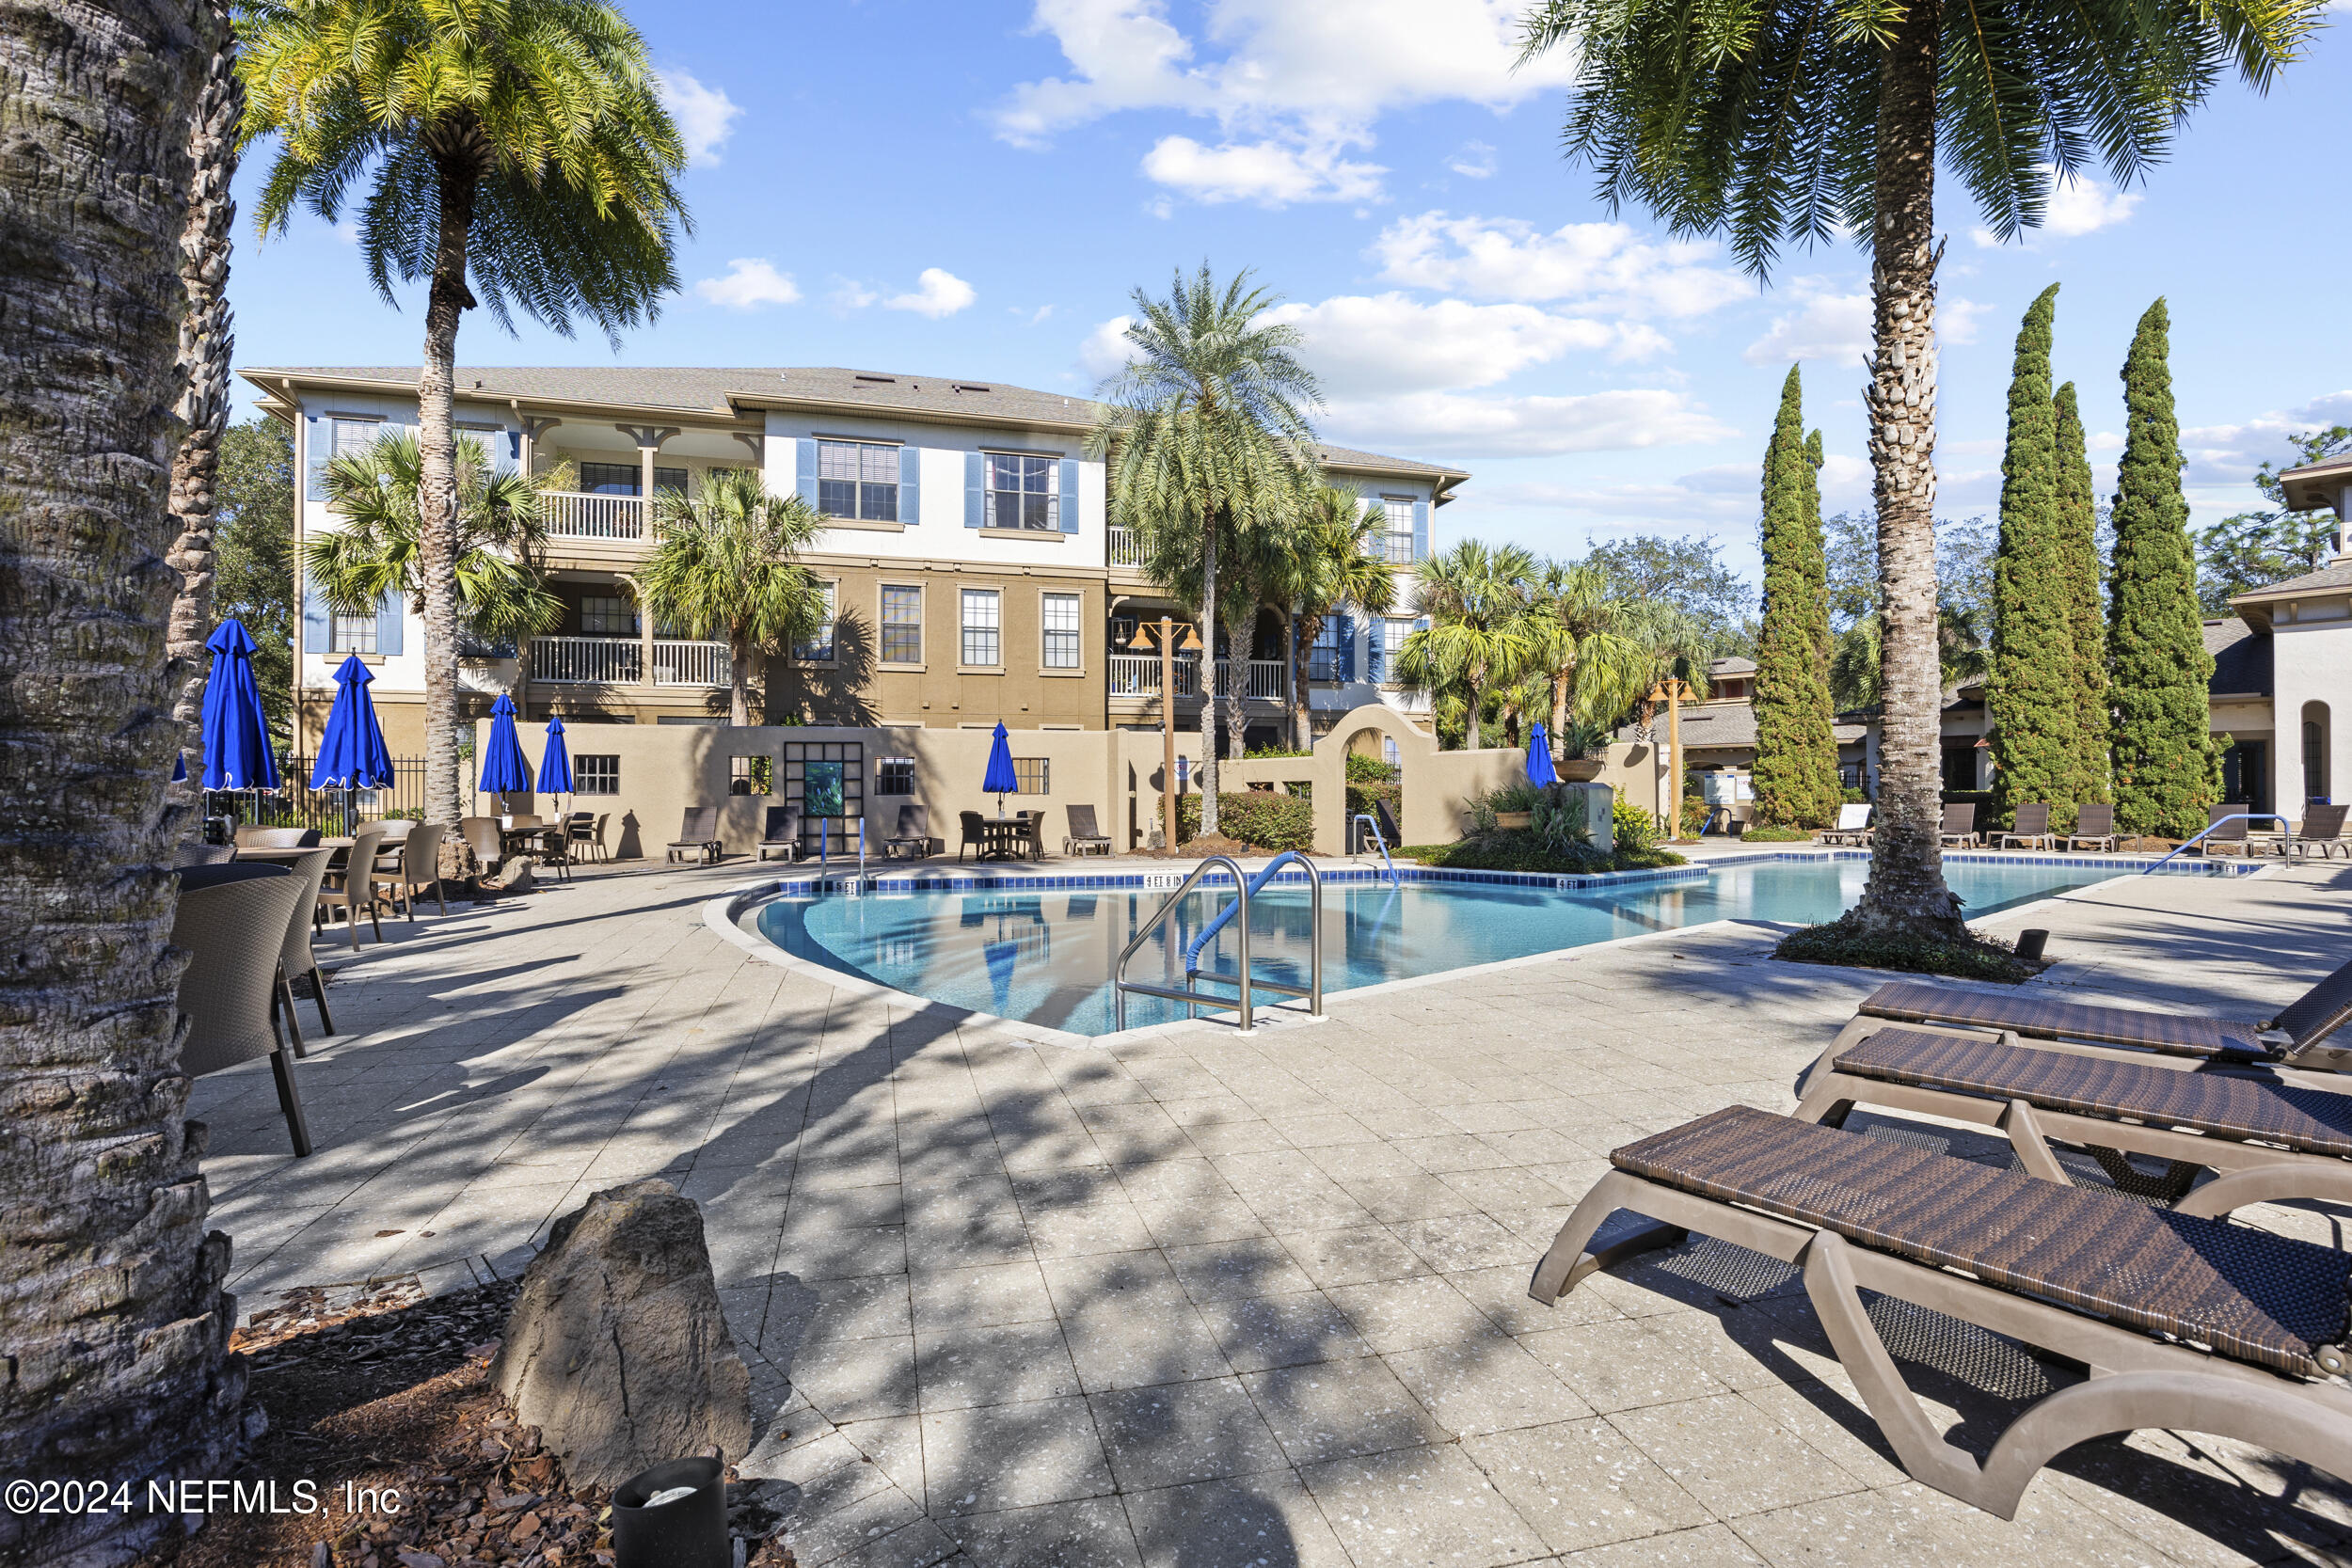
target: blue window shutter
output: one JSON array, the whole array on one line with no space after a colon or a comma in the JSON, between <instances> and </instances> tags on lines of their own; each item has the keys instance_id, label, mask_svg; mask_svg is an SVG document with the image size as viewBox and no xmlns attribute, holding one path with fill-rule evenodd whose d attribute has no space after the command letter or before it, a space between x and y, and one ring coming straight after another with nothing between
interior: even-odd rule
<instances>
[{"instance_id":1,"label":"blue window shutter","mask_svg":"<svg viewBox=\"0 0 2352 1568\"><path fill-rule=\"evenodd\" d=\"M1059 511L1060 531L1067 535L1079 533L1079 464L1076 460L1063 459L1059 465Z\"/></svg>"},{"instance_id":2,"label":"blue window shutter","mask_svg":"<svg viewBox=\"0 0 2352 1568\"><path fill-rule=\"evenodd\" d=\"M812 510L820 510L818 473L818 444L814 439L801 438L796 441L796 485L798 493Z\"/></svg>"},{"instance_id":3,"label":"blue window shutter","mask_svg":"<svg viewBox=\"0 0 2352 1568\"><path fill-rule=\"evenodd\" d=\"M909 528L920 524L920 448L909 445L900 447L898 455L899 489L898 511L898 521Z\"/></svg>"},{"instance_id":4,"label":"blue window shutter","mask_svg":"<svg viewBox=\"0 0 2352 1568\"><path fill-rule=\"evenodd\" d=\"M1412 503L1413 543L1414 561L1419 562L1429 558L1429 502L1425 499L1417 499Z\"/></svg>"},{"instance_id":5,"label":"blue window shutter","mask_svg":"<svg viewBox=\"0 0 2352 1568\"><path fill-rule=\"evenodd\" d=\"M1355 677L1356 626L1353 618L1345 614L1336 616L1337 661L1338 677L1343 681L1352 681Z\"/></svg>"},{"instance_id":6,"label":"blue window shutter","mask_svg":"<svg viewBox=\"0 0 2352 1568\"><path fill-rule=\"evenodd\" d=\"M970 452L965 457L965 490L964 525L966 529L977 530L983 526L986 509L985 499L985 459L982 453Z\"/></svg>"},{"instance_id":7,"label":"blue window shutter","mask_svg":"<svg viewBox=\"0 0 2352 1568\"><path fill-rule=\"evenodd\" d=\"M382 656L396 657L402 654L405 606L402 596L395 593L389 593L380 601L377 613L377 653Z\"/></svg>"},{"instance_id":8,"label":"blue window shutter","mask_svg":"<svg viewBox=\"0 0 2352 1568\"><path fill-rule=\"evenodd\" d=\"M485 434L485 442L492 453L494 473L501 476L514 473L519 468L521 435L519 431L508 430L493 434Z\"/></svg>"},{"instance_id":9,"label":"blue window shutter","mask_svg":"<svg viewBox=\"0 0 2352 1568\"><path fill-rule=\"evenodd\" d=\"M332 421L319 415L310 415L306 418L306 498L313 501L326 499L325 472L332 443Z\"/></svg>"},{"instance_id":10,"label":"blue window shutter","mask_svg":"<svg viewBox=\"0 0 2352 1568\"><path fill-rule=\"evenodd\" d=\"M306 585L302 608L302 647L304 652L324 655L329 651L329 626L327 604L315 585Z\"/></svg>"}]
</instances>

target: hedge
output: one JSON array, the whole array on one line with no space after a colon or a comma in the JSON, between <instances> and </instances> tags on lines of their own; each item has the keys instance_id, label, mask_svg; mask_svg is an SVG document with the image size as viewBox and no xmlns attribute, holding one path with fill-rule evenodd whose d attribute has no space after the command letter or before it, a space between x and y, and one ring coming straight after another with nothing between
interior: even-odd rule
<instances>
[{"instance_id":1,"label":"hedge","mask_svg":"<svg viewBox=\"0 0 2352 1568\"><path fill-rule=\"evenodd\" d=\"M1219 794L1220 834L1268 850L1310 850L1313 842L1312 804L1305 798L1256 790ZM1178 798L1179 845L1199 835L1201 797L1189 792Z\"/></svg>"}]
</instances>

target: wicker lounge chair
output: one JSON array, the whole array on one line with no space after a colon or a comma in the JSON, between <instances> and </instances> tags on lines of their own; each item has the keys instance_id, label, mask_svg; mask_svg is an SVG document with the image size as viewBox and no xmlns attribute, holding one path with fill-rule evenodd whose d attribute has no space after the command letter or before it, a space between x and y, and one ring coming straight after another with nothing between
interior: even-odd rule
<instances>
[{"instance_id":1,"label":"wicker lounge chair","mask_svg":"<svg viewBox=\"0 0 2352 1568\"><path fill-rule=\"evenodd\" d=\"M504 858L503 845L497 817L469 816L461 818L458 828L459 835L466 843L479 863L481 876L485 879L492 875Z\"/></svg>"},{"instance_id":2,"label":"wicker lounge chair","mask_svg":"<svg viewBox=\"0 0 2352 1568\"><path fill-rule=\"evenodd\" d=\"M1940 844L1944 846L1972 847L1980 845L1981 838L1975 827L1976 805L1972 802L1945 803L1940 831Z\"/></svg>"},{"instance_id":3,"label":"wicker lounge chair","mask_svg":"<svg viewBox=\"0 0 2352 1568\"><path fill-rule=\"evenodd\" d=\"M895 829L883 845L885 858L894 855L903 847L913 847L913 858L922 859L931 853L927 807L914 803L902 803L898 808Z\"/></svg>"},{"instance_id":4,"label":"wicker lounge chair","mask_svg":"<svg viewBox=\"0 0 2352 1568\"><path fill-rule=\"evenodd\" d=\"M348 926L350 945L356 951L359 946L356 917L362 908L368 912L377 941L382 939L377 899L373 892L374 861L385 832L382 822L362 824L357 831L342 863L329 865L315 903L322 919L341 911Z\"/></svg>"},{"instance_id":5,"label":"wicker lounge chair","mask_svg":"<svg viewBox=\"0 0 2352 1568\"><path fill-rule=\"evenodd\" d=\"M2345 963L2266 1020L2241 1021L2174 1010L2164 1012L2060 1001L2041 994L1987 990L1910 981L1889 982L1866 998L1832 1046L1809 1071L1804 1089L1854 1041L1874 1034L1891 1022L2034 1041L2059 1050L2110 1056L2119 1047L2164 1057L2196 1059L2192 1064L2241 1069L2270 1064L2331 1072L2352 1069L2352 1047L2328 1044L2328 1037L2352 1017L2352 963Z\"/></svg>"},{"instance_id":6,"label":"wicker lounge chair","mask_svg":"<svg viewBox=\"0 0 2352 1568\"><path fill-rule=\"evenodd\" d=\"M183 841L175 847L173 854L174 867L182 867L230 863L236 858L237 846L224 844L218 845L194 841Z\"/></svg>"},{"instance_id":7,"label":"wicker lounge chair","mask_svg":"<svg viewBox=\"0 0 2352 1568\"><path fill-rule=\"evenodd\" d=\"M317 847L321 840L320 831L315 828L245 826L234 829L234 841L238 847L304 848Z\"/></svg>"},{"instance_id":8,"label":"wicker lounge chair","mask_svg":"<svg viewBox=\"0 0 2352 1568\"><path fill-rule=\"evenodd\" d=\"M2345 819L2352 807L2344 803L2307 803L2293 845L2295 853L2300 857L2317 853L2323 859L2332 858L2340 850L2352 859L2352 841L2344 837Z\"/></svg>"},{"instance_id":9,"label":"wicker lounge chair","mask_svg":"<svg viewBox=\"0 0 2352 1568\"><path fill-rule=\"evenodd\" d=\"M1891 1025L1844 1050L1832 1071L1810 1083L1796 1117L1839 1127L1855 1105L1883 1107L1994 1128L2010 1139L2026 1172L2051 1181L2071 1180L2047 1145L2052 1139L2087 1148L2121 1192L2176 1205L2180 1212L2220 1217L2248 1203L2283 1200L2352 1199L2352 1094L2287 1085L2252 1075L2185 1071L2114 1053L2099 1057ZM2169 1162L2169 1168L2151 1174L2127 1163L2126 1152ZM2207 1168L2226 1175L2192 1191L2196 1177Z\"/></svg>"},{"instance_id":10,"label":"wicker lounge chair","mask_svg":"<svg viewBox=\"0 0 2352 1568\"><path fill-rule=\"evenodd\" d=\"M2200 852L2208 857L2219 854L2251 855L2260 847L2249 836L2250 823L2245 816L2251 808L2245 802L2225 802L2209 807L2209 830L2199 845Z\"/></svg>"},{"instance_id":11,"label":"wicker lounge chair","mask_svg":"<svg viewBox=\"0 0 2352 1568\"><path fill-rule=\"evenodd\" d=\"M2086 849L2114 853L2120 842L2114 827L2114 807L2111 803L2085 802L2078 805L2074 830L2060 840L2061 847L2068 851Z\"/></svg>"},{"instance_id":12,"label":"wicker lounge chair","mask_svg":"<svg viewBox=\"0 0 2352 1568\"><path fill-rule=\"evenodd\" d=\"M1109 836L1101 832L1097 821L1095 808L1090 804L1073 804L1065 807L1068 833L1062 844L1063 854L1076 856L1097 854L1107 856L1112 853L1112 842Z\"/></svg>"},{"instance_id":13,"label":"wicker lounge chair","mask_svg":"<svg viewBox=\"0 0 2352 1568\"><path fill-rule=\"evenodd\" d=\"M766 808L762 840L756 847L756 858L761 862L779 857L788 863L798 860L801 854L802 813L798 806L771 806Z\"/></svg>"},{"instance_id":14,"label":"wicker lounge chair","mask_svg":"<svg viewBox=\"0 0 2352 1568\"><path fill-rule=\"evenodd\" d=\"M269 1056L279 1101L296 1156L307 1156L312 1148L286 1041L278 1027L279 960L290 927L299 918L303 880L279 864L231 864L192 868L214 876L183 879L170 942L190 956L178 990L178 1008L190 1022L180 1053L184 1072L195 1077Z\"/></svg>"},{"instance_id":15,"label":"wicker lounge chair","mask_svg":"<svg viewBox=\"0 0 2352 1568\"><path fill-rule=\"evenodd\" d=\"M2057 837L2050 830L2051 806L2048 802L2020 802L2016 808L2012 829L1991 834L1993 848L2006 848L2015 847L2029 849L2057 849Z\"/></svg>"},{"instance_id":16,"label":"wicker lounge chair","mask_svg":"<svg viewBox=\"0 0 2352 1568\"><path fill-rule=\"evenodd\" d=\"M304 1055L304 1045L294 1011L293 981L308 975L323 1035L337 1033L325 995L326 971L316 963L312 943L318 893L334 851L322 846L294 858L277 861L301 885L279 961L282 1007L295 1054Z\"/></svg>"},{"instance_id":17,"label":"wicker lounge chair","mask_svg":"<svg viewBox=\"0 0 2352 1568\"><path fill-rule=\"evenodd\" d=\"M1611 1169L1579 1203L1536 1269L1529 1294L1548 1306L1593 1273L1645 1248L1676 1243L1693 1231L1796 1264L1830 1342L1889 1445L1913 1479L2009 1519L2035 1474L2061 1450L2093 1436L2159 1426L2239 1438L2343 1478L2352 1471L2352 1392L2333 1378L2347 1369L2345 1291L2352 1254L2216 1220L2154 1211L2114 1193L2074 1188L1899 1143L1734 1106L1613 1150ZM1983 1461L1950 1443L1907 1386L1862 1303L1863 1290L1914 1303L2096 1370L2090 1378L2042 1398L2008 1427ZM1593 1253L1584 1248L1618 1209L1656 1221Z\"/></svg>"},{"instance_id":18,"label":"wicker lounge chair","mask_svg":"<svg viewBox=\"0 0 2352 1568\"><path fill-rule=\"evenodd\" d=\"M1817 836L1817 842L1825 846L1867 846L1871 836L1869 822L1873 807L1867 803L1847 803L1840 806L1838 820L1833 828L1820 831Z\"/></svg>"},{"instance_id":19,"label":"wicker lounge chair","mask_svg":"<svg viewBox=\"0 0 2352 1568\"><path fill-rule=\"evenodd\" d=\"M667 859L672 862L678 860L684 851L693 851L700 862L707 863L718 860L722 848L717 829L718 808L714 806L686 808L683 814L678 838L667 845Z\"/></svg>"}]
</instances>

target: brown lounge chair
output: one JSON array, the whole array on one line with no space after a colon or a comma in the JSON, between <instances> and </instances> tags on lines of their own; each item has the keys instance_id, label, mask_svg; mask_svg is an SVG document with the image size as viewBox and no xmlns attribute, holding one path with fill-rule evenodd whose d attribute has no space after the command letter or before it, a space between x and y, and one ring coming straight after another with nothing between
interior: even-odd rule
<instances>
[{"instance_id":1,"label":"brown lounge chair","mask_svg":"<svg viewBox=\"0 0 2352 1568\"><path fill-rule=\"evenodd\" d=\"M2066 850L2087 849L2112 853L2117 850L2120 841L2114 826L2114 807L2111 803L2086 802L2078 805L2076 820L2073 832L2063 836L2059 844Z\"/></svg>"},{"instance_id":2,"label":"brown lounge chair","mask_svg":"<svg viewBox=\"0 0 2352 1568\"><path fill-rule=\"evenodd\" d=\"M1100 832L1094 807L1090 804L1072 804L1065 807L1068 831L1062 846L1063 854L1076 856L1097 854L1107 856L1112 853L1112 842L1109 836Z\"/></svg>"},{"instance_id":3,"label":"brown lounge chair","mask_svg":"<svg viewBox=\"0 0 2352 1568\"><path fill-rule=\"evenodd\" d=\"M2003 1518L2012 1518L2032 1477L2059 1451L2094 1436L2160 1426L2236 1438L2300 1460L2339 1478L2352 1476L2352 1391L2334 1380L2347 1369L2345 1291L2352 1254L2219 1221L2153 1210L2111 1192L2074 1188L1902 1144L1734 1106L1613 1151L1611 1169L1574 1210L1534 1273L1529 1294L1548 1306L1593 1273L1645 1247L1675 1244L1693 1230L1797 1265L1832 1346L1896 1455L1914 1479ZM1909 1388L1862 1304L1861 1291L1894 1296L2094 1369L2093 1376L2040 1399L2007 1428L1983 1462L1949 1442ZM1583 1250L1611 1214L1622 1208L1656 1222L1592 1254Z\"/></svg>"},{"instance_id":4,"label":"brown lounge chair","mask_svg":"<svg viewBox=\"0 0 2352 1568\"><path fill-rule=\"evenodd\" d=\"M1832 1070L1813 1081L1794 1115L1801 1120L1839 1127L1857 1104L1936 1117L1995 1129L2009 1139L2026 1173L2058 1183L2072 1180L2048 1147L2049 1138L2087 1148L2121 1192L2174 1205L2178 1212L2223 1218L2241 1206L2265 1201L2352 1200L2352 1095L2278 1083L2259 1076L2185 1071L2116 1054L2098 1057L1891 1026L1845 1049ZM2128 1164L2125 1153L2169 1161L2169 1168L2151 1174ZM2214 1182L2193 1185L2208 1168L2221 1174Z\"/></svg>"},{"instance_id":5,"label":"brown lounge chair","mask_svg":"<svg viewBox=\"0 0 2352 1568\"><path fill-rule=\"evenodd\" d=\"M684 851L693 851L701 862L707 863L718 860L722 847L717 829L718 808L714 806L685 808L678 838L667 846L667 861L676 862Z\"/></svg>"},{"instance_id":6,"label":"brown lounge chair","mask_svg":"<svg viewBox=\"0 0 2352 1568\"><path fill-rule=\"evenodd\" d=\"M2315 853L2324 859L2330 859L2340 850L2352 859L2352 841L2344 836L2346 816L2352 806L2334 803L2308 803L2293 844L2294 851L2299 857Z\"/></svg>"},{"instance_id":7,"label":"brown lounge chair","mask_svg":"<svg viewBox=\"0 0 2352 1568\"><path fill-rule=\"evenodd\" d=\"M1972 802L1945 804L1940 831L1940 845L1954 847L1977 847L1982 842L1975 827L1976 805Z\"/></svg>"},{"instance_id":8,"label":"brown lounge chair","mask_svg":"<svg viewBox=\"0 0 2352 1568\"><path fill-rule=\"evenodd\" d=\"M803 816L801 807L787 805L766 807L762 840L756 847L756 859L762 862L777 857L790 863L800 858Z\"/></svg>"},{"instance_id":9,"label":"brown lounge chair","mask_svg":"<svg viewBox=\"0 0 2352 1568\"><path fill-rule=\"evenodd\" d=\"M894 856L900 848L912 847L914 859L926 858L930 853L927 806L914 803L902 803L898 809L895 830L883 844L885 857Z\"/></svg>"},{"instance_id":10,"label":"brown lounge chair","mask_svg":"<svg viewBox=\"0 0 2352 1568\"><path fill-rule=\"evenodd\" d=\"M306 918L299 902L310 878L293 874L283 864L232 863L191 867L183 877L170 942L189 956L178 986L177 1008L190 1023L179 1053L183 1069L191 1078L269 1057L278 1096L295 1156L309 1156L312 1148L281 1021L291 1021L291 1008L279 1009L283 980L280 959L291 927Z\"/></svg>"},{"instance_id":11,"label":"brown lounge chair","mask_svg":"<svg viewBox=\"0 0 2352 1568\"><path fill-rule=\"evenodd\" d=\"M2028 849L2056 849L2057 838L2050 829L2051 805L2046 802L2021 802L2016 808L2012 829L1992 834L1993 848L2019 847Z\"/></svg>"},{"instance_id":12,"label":"brown lounge chair","mask_svg":"<svg viewBox=\"0 0 2352 1568\"><path fill-rule=\"evenodd\" d=\"M1894 1022L2034 1041L2058 1050L2106 1056L2119 1047L2165 1057L2196 1059L2190 1065L2235 1068L2279 1064L2330 1072L2352 1070L2352 1047L2325 1043L2352 1015L2352 963L2345 963L2266 1020L2244 1021L2177 1011L2164 1012L2059 1001L2042 995L1902 981L1884 984L1860 1004L1856 1016L1808 1072L1804 1089L1852 1043Z\"/></svg>"},{"instance_id":13,"label":"brown lounge chair","mask_svg":"<svg viewBox=\"0 0 2352 1568\"><path fill-rule=\"evenodd\" d=\"M1867 847L1872 837L1869 824L1873 807L1867 803L1847 803L1840 806L1838 820L1833 828L1820 831L1817 835L1817 842L1824 846Z\"/></svg>"},{"instance_id":14,"label":"brown lounge chair","mask_svg":"<svg viewBox=\"0 0 2352 1568\"><path fill-rule=\"evenodd\" d=\"M2200 853L2208 857L2222 854L2249 855L2274 846L2275 841L2266 839L2258 843L2249 836L2250 822L2246 816L2251 808L2245 802L2225 802L2209 807L2209 831L2199 844Z\"/></svg>"}]
</instances>

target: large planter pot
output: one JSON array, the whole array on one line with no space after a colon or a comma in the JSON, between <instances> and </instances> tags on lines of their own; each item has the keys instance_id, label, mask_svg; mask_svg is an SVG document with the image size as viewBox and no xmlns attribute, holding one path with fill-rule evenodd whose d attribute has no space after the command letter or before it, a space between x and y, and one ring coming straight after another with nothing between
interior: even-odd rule
<instances>
[{"instance_id":1,"label":"large planter pot","mask_svg":"<svg viewBox=\"0 0 2352 1568\"><path fill-rule=\"evenodd\" d=\"M1496 824L1499 829L1526 829L1532 826L1532 812L1499 812L1495 816Z\"/></svg>"},{"instance_id":2,"label":"large planter pot","mask_svg":"<svg viewBox=\"0 0 2352 1568\"><path fill-rule=\"evenodd\" d=\"M1588 783L1598 779L1605 767L1604 759L1579 757L1565 760L1558 764L1556 769L1559 778L1566 782Z\"/></svg>"}]
</instances>

